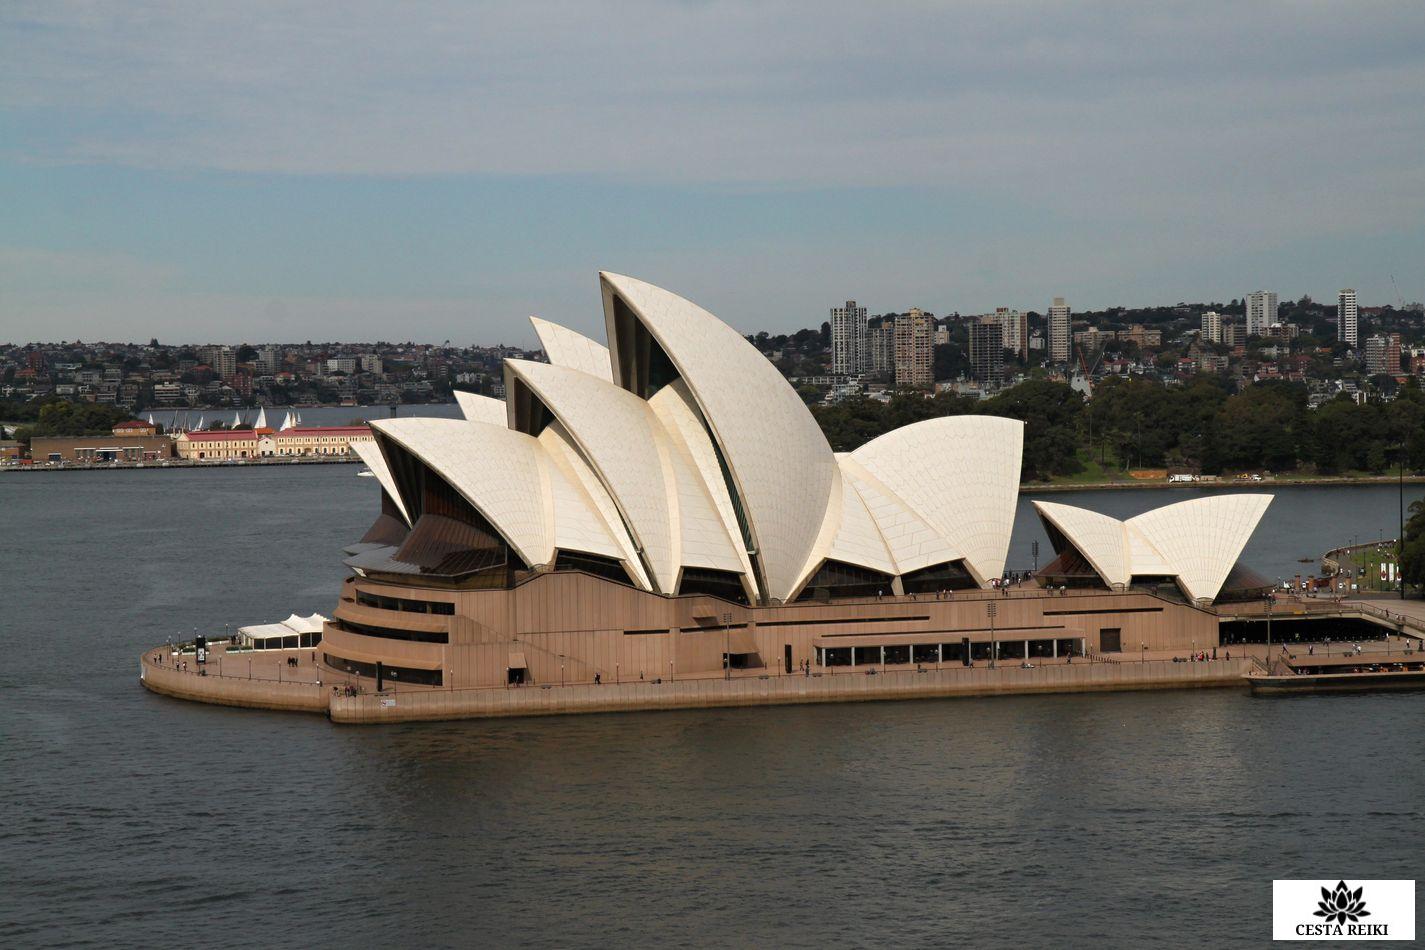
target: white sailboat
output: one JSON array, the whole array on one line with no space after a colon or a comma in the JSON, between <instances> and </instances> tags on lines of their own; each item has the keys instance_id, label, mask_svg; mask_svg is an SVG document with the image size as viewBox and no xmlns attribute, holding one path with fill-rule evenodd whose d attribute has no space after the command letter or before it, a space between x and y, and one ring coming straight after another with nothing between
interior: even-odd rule
<instances>
[{"instance_id":1,"label":"white sailboat","mask_svg":"<svg viewBox=\"0 0 1425 950\"><path fill-rule=\"evenodd\" d=\"M235 413L231 427L233 429L239 429L242 425L242 415L240 411Z\"/></svg>"},{"instance_id":2,"label":"white sailboat","mask_svg":"<svg viewBox=\"0 0 1425 950\"><path fill-rule=\"evenodd\" d=\"M258 429L267 427L267 423L265 415L265 407L260 407L258 415L254 424L254 428Z\"/></svg>"},{"instance_id":3,"label":"white sailboat","mask_svg":"<svg viewBox=\"0 0 1425 950\"><path fill-rule=\"evenodd\" d=\"M200 414L198 422L195 428L198 431L202 431L204 428L205 420L205 416L202 414Z\"/></svg>"},{"instance_id":4,"label":"white sailboat","mask_svg":"<svg viewBox=\"0 0 1425 950\"><path fill-rule=\"evenodd\" d=\"M148 412L146 423L150 426L156 425L152 412Z\"/></svg>"},{"instance_id":5,"label":"white sailboat","mask_svg":"<svg viewBox=\"0 0 1425 950\"><path fill-rule=\"evenodd\" d=\"M288 410L282 423L279 431L285 431L294 427L294 424L292 412Z\"/></svg>"}]
</instances>

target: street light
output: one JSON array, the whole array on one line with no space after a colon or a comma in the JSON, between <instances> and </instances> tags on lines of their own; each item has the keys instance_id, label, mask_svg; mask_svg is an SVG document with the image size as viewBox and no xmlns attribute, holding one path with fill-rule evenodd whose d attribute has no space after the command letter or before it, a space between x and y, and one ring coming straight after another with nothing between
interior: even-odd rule
<instances>
[{"instance_id":1,"label":"street light","mask_svg":"<svg viewBox=\"0 0 1425 950\"><path fill-rule=\"evenodd\" d=\"M722 614L722 620L724 624L725 638L725 646L723 659L725 675L725 680L730 680L730 627L731 615L729 611Z\"/></svg>"},{"instance_id":2,"label":"street light","mask_svg":"<svg viewBox=\"0 0 1425 950\"><path fill-rule=\"evenodd\" d=\"M1271 667L1271 630L1272 608L1272 599L1269 595L1265 603L1267 626L1266 655L1268 673L1270 673Z\"/></svg>"},{"instance_id":3,"label":"street light","mask_svg":"<svg viewBox=\"0 0 1425 950\"><path fill-rule=\"evenodd\" d=\"M990 669L996 668L997 648L997 637L995 627L995 619L997 615L997 603L993 600L989 600L986 605L987 614L989 619L992 640L991 641L991 646Z\"/></svg>"},{"instance_id":4,"label":"street light","mask_svg":"<svg viewBox=\"0 0 1425 950\"><path fill-rule=\"evenodd\" d=\"M1403 573L1403 546L1405 527L1403 499L1403 477L1406 452L1404 443L1397 445L1398 475L1399 530L1397 541L1396 578L1400 591L1400 599L1404 600L1406 596L1405 589L1405 581Z\"/></svg>"}]
</instances>

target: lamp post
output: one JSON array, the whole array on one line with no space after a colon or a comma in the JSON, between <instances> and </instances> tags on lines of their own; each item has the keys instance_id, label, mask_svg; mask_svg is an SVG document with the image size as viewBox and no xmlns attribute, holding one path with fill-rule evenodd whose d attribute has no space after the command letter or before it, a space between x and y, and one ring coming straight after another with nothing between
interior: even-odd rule
<instances>
[{"instance_id":1,"label":"lamp post","mask_svg":"<svg viewBox=\"0 0 1425 950\"><path fill-rule=\"evenodd\" d=\"M1398 494L1399 516L1399 529L1397 541L1396 578L1400 592L1400 599L1404 600L1406 596L1403 569L1403 548L1405 524L1403 500L1403 477L1406 452L1404 443L1400 443L1397 450L1398 464Z\"/></svg>"},{"instance_id":2,"label":"lamp post","mask_svg":"<svg viewBox=\"0 0 1425 950\"><path fill-rule=\"evenodd\" d=\"M1272 599L1269 595L1265 602L1267 625L1266 654L1268 674L1271 668L1271 629L1272 607Z\"/></svg>"},{"instance_id":3,"label":"lamp post","mask_svg":"<svg viewBox=\"0 0 1425 950\"><path fill-rule=\"evenodd\" d=\"M731 616L730 612L723 612L722 619L724 624L725 638L725 646L723 660L725 676L725 680L730 680L730 626Z\"/></svg>"},{"instance_id":4,"label":"lamp post","mask_svg":"<svg viewBox=\"0 0 1425 950\"><path fill-rule=\"evenodd\" d=\"M989 600L986 605L986 609L989 620L991 633L991 646L990 669L996 668L997 651L997 638L995 626L995 619L997 615L997 603L993 600Z\"/></svg>"}]
</instances>

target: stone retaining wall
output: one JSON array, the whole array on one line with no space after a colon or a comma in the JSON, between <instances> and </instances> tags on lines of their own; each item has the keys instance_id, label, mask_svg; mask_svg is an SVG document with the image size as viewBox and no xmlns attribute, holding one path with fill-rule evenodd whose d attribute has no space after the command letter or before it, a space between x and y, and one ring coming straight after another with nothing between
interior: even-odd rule
<instances>
[{"instance_id":1,"label":"stone retaining wall","mask_svg":"<svg viewBox=\"0 0 1425 950\"><path fill-rule=\"evenodd\" d=\"M874 674L796 675L750 678L687 680L657 684L648 682L540 688L399 691L328 698L330 719L344 723L362 723L567 714L667 709L915 699L958 696L1206 687L1247 686L1243 676L1252 665L1247 658L1176 664L1169 661L1045 665L1032 669L1013 667L909 671Z\"/></svg>"},{"instance_id":2,"label":"stone retaining wall","mask_svg":"<svg viewBox=\"0 0 1425 950\"><path fill-rule=\"evenodd\" d=\"M177 698L213 704L303 712L327 713L330 688L311 683L296 683L202 675L153 664L145 658L141 661L141 683L151 691Z\"/></svg>"}]
</instances>

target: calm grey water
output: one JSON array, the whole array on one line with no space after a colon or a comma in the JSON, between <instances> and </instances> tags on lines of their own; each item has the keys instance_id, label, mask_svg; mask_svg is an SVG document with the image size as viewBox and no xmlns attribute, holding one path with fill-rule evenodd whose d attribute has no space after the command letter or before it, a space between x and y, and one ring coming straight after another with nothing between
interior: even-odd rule
<instances>
[{"instance_id":1,"label":"calm grey water","mask_svg":"<svg viewBox=\"0 0 1425 950\"><path fill-rule=\"evenodd\" d=\"M165 636L331 608L342 570L336 552L371 520L378 488L351 466L0 475L4 547L0 562L0 815L0 941L6 946L934 946L1261 946L1270 934L1270 879L1302 877L1418 878L1425 832L1425 693L1258 700L1234 690L1010 698L351 728L308 717L193 705L150 695L137 684L137 653ZM1262 573L1295 572L1295 559L1393 521L1396 493L1385 487L1281 490L1248 555ZM1192 492L1122 492L1054 497L1124 515ZM1014 542L1027 555L1027 523Z\"/></svg>"}]
</instances>

